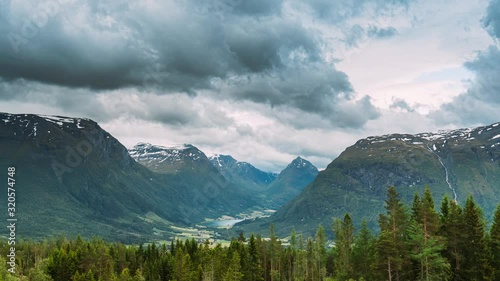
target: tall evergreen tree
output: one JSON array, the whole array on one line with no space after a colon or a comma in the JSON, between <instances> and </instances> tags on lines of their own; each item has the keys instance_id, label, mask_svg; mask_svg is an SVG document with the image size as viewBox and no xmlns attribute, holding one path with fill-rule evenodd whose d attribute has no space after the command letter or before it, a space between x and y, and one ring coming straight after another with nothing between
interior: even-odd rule
<instances>
[{"instance_id":1,"label":"tall evergreen tree","mask_svg":"<svg viewBox=\"0 0 500 281\"><path fill-rule=\"evenodd\" d=\"M442 228L445 224L445 223L449 216L450 212L450 203L449 199L447 195L445 195L442 200L440 208L440 220Z\"/></svg>"},{"instance_id":2,"label":"tall evergreen tree","mask_svg":"<svg viewBox=\"0 0 500 281\"><path fill-rule=\"evenodd\" d=\"M446 239L446 249L444 252L444 256L449 260L451 268L451 280L464 280L463 265L465 261L464 253L464 249L466 246L466 240L464 216L461 207L454 201L449 201L449 207L448 214L446 217L441 213L442 226L441 233Z\"/></svg>"},{"instance_id":3,"label":"tall evergreen tree","mask_svg":"<svg viewBox=\"0 0 500 281\"><path fill-rule=\"evenodd\" d=\"M276 235L273 224L271 224L270 227L269 253L270 269L271 278L269 279L272 281L276 281L275 277L280 275L280 273L281 269L280 264L281 244Z\"/></svg>"},{"instance_id":4,"label":"tall evergreen tree","mask_svg":"<svg viewBox=\"0 0 500 281\"><path fill-rule=\"evenodd\" d=\"M256 238L255 237L253 233L250 237L248 244L249 259L250 265L250 276L247 276L248 280L253 281L259 281L263 280L262 271L263 273L263 271L260 260L260 256Z\"/></svg>"},{"instance_id":5,"label":"tall evergreen tree","mask_svg":"<svg viewBox=\"0 0 500 281\"><path fill-rule=\"evenodd\" d=\"M472 196L467 196L464 212L464 221L465 223L463 231L465 235L465 240L468 246L464 248L464 260L463 267L465 280L486 280L488 273L485 269L489 267L487 264L485 233L485 225L481 209L476 204Z\"/></svg>"},{"instance_id":6,"label":"tall evergreen tree","mask_svg":"<svg viewBox=\"0 0 500 281\"><path fill-rule=\"evenodd\" d=\"M394 280L398 281L402 280L402 276L405 272L409 272L408 264L409 258L405 243L406 243L406 233L408 225L408 215L398 193L395 188L391 186L388 190L388 197L385 203L386 214L379 217L379 223L381 231L378 241L378 254L380 267L385 273L386 278L390 281Z\"/></svg>"},{"instance_id":7,"label":"tall evergreen tree","mask_svg":"<svg viewBox=\"0 0 500 281\"><path fill-rule=\"evenodd\" d=\"M243 279L243 275L241 271L240 257L237 251L234 251L228 265L227 270L223 276L222 280L225 281L240 281Z\"/></svg>"},{"instance_id":8,"label":"tall evergreen tree","mask_svg":"<svg viewBox=\"0 0 500 281\"><path fill-rule=\"evenodd\" d=\"M339 280L347 280L353 277L352 248L354 241L354 228L352 220L349 214L345 213L343 220L337 219L334 223L333 229L335 234L336 264L336 278Z\"/></svg>"},{"instance_id":9,"label":"tall evergreen tree","mask_svg":"<svg viewBox=\"0 0 500 281\"><path fill-rule=\"evenodd\" d=\"M491 227L490 232L490 247L492 255L491 262L491 267L495 270L494 279L496 281L500 281L500 203L496 209L494 216L494 220Z\"/></svg>"},{"instance_id":10,"label":"tall evergreen tree","mask_svg":"<svg viewBox=\"0 0 500 281\"><path fill-rule=\"evenodd\" d=\"M366 220L363 219L362 222L361 227L357 235L354 239L354 244L352 250L352 259L353 271L355 279L363 278L366 280L373 280L374 278L372 271L375 261L375 238L371 233L367 225Z\"/></svg>"},{"instance_id":11,"label":"tall evergreen tree","mask_svg":"<svg viewBox=\"0 0 500 281\"><path fill-rule=\"evenodd\" d=\"M318 227L315 238L315 248L317 263L317 267L319 278L318 280L322 280L325 278L326 274L326 242L327 244L326 234L324 229L321 223Z\"/></svg>"}]
</instances>

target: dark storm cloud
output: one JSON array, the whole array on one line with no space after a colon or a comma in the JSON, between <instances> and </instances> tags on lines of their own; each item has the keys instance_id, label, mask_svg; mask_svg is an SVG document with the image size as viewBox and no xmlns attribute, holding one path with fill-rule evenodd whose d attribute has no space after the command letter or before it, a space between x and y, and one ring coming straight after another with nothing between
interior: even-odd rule
<instances>
[{"instance_id":1,"label":"dark storm cloud","mask_svg":"<svg viewBox=\"0 0 500 281\"><path fill-rule=\"evenodd\" d=\"M98 6L84 3L76 3L60 8L60 12L48 19L47 24L38 29L35 37L26 36L25 26L33 26L32 22L26 21L21 18L1 27L2 34L10 34L0 39L0 50L4 55L0 60L0 75L6 79L16 79L20 78L71 87L86 87L94 89L114 89L131 86L139 87L156 84L166 89L191 92L195 89L208 87L210 77L222 77L233 68L231 54L225 45L220 25L206 16L191 17L187 6L176 14L177 18L160 19L159 15L142 13L135 8L126 6L116 10L105 5ZM81 22L66 17L64 8L82 13L77 17ZM112 23L107 20L108 12L113 19Z\"/></svg>"},{"instance_id":2,"label":"dark storm cloud","mask_svg":"<svg viewBox=\"0 0 500 281\"><path fill-rule=\"evenodd\" d=\"M500 0L492 0L489 5L487 9L487 15L483 18L483 23L486 28L491 35L497 38L500 38Z\"/></svg>"},{"instance_id":3,"label":"dark storm cloud","mask_svg":"<svg viewBox=\"0 0 500 281\"><path fill-rule=\"evenodd\" d=\"M230 51L234 53L239 62L243 66L251 72L258 72L278 70L285 67L286 56L291 53L299 50L307 56L307 60L316 61L320 59L320 51L317 40L313 37L312 32L307 30L298 23L277 19L262 21L263 20L247 19L243 19L238 25L230 26L226 30L226 39Z\"/></svg>"},{"instance_id":4,"label":"dark storm cloud","mask_svg":"<svg viewBox=\"0 0 500 281\"><path fill-rule=\"evenodd\" d=\"M340 95L349 95L353 92L345 74L320 64L308 64L304 66L299 65L285 69L274 77L266 74L261 74L253 76L248 80L231 85L230 90L233 97L247 99L260 103L267 103L272 106L287 105L309 112L327 113L332 109L331 105L338 99Z\"/></svg>"},{"instance_id":5,"label":"dark storm cloud","mask_svg":"<svg viewBox=\"0 0 500 281\"><path fill-rule=\"evenodd\" d=\"M63 87L22 80L18 80L10 82L3 81L0 77L0 101L9 102L18 102L26 104L41 105L48 107L57 108L70 112L72 116L80 116L90 118L100 122L107 121L117 116L111 116L105 106L97 100L97 96L83 89L70 89ZM39 112L24 112L27 113L41 113Z\"/></svg>"},{"instance_id":6,"label":"dark storm cloud","mask_svg":"<svg viewBox=\"0 0 500 281\"><path fill-rule=\"evenodd\" d=\"M230 73L257 72L280 65L279 51L301 47L317 55L318 48L300 25L273 19L263 21L247 17L238 17L237 14L270 14L279 10L282 1L261 1L253 2L233 0L225 0L227 5L236 2L234 7L228 6L233 15L225 20L227 25L208 14L195 13L196 3L176 1L162 7L167 10L176 4L174 16L155 14L149 15L127 5L118 6L105 2L98 5L92 2L87 5L83 3L68 4L68 10L79 11L89 9L92 13L84 13L88 26L78 26L82 23L68 22L63 9L51 17L47 17L47 23L39 28L28 20L12 20L0 27L1 34L10 34L0 38L0 51L5 55L0 58L0 77L12 80L20 78L71 87L86 87L99 90L156 84L165 89L193 93L198 89L209 88L211 78L224 78ZM37 35L30 39L25 32L25 26L35 27ZM105 20L108 15L114 18L112 23ZM15 14L8 17L15 18Z\"/></svg>"},{"instance_id":7,"label":"dark storm cloud","mask_svg":"<svg viewBox=\"0 0 500 281\"><path fill-rule=\"evenodd\" d=\"M118 90L138 89L140 93L169 94L183 92L193 96L203 93L218 93L218 99L247 100L268 105L287 107L319 115L342 126L360 126L375 116L376 111L369 100L353 102L354 93L347 76L324 59L324 44L318 31L302 26L300 19L282 16L283 0L253 1L236 0L188 1L146 2L136 1L91 1L55 0L51 2L25 2L21 9L9 7L6 1L0 0L2 7L0 22L0 39L0 76L3 84L32 83L36 85L52 85L60 92L62 87L68 89L68 97L55 104L71 107L71 92L86 93L94 100L97 93L104 94ZM353 6L338 0L336 5L325 1L314 1L310 4L316 9L325 4L329 10L341 7L344 18L357 15L364 6L361 2L373 2L382 11L404 3L364 0ZM171 116L155 113L147 116L162 122L189 123L190 119L187 115ZM345 101L363 108L355 118L342 111ZM51 9L46 3L57 5Z\"/></svg>"},{"instance_id":8,"label":"dark storm cloud","mask_svg":"<svg viewBox=\"0 0 500 281\"><path fill-rule=\"evenodd\" d=\"M38 29L35 37L28 40L23 32L25 25L33 26L30 21L14 20L0 26L1 34L11 34L0 39L0 51L5 55L0 58L0 75L5 79L14 80L20 78L70 87L86 87L98 90L157 84L163 89L193 93L199 89L210 88L210 79L226 77L231 73L259 72L281 66L280 52L303 47L313 57L317 57L319 51L317 44L300 24L273 18L262 20L246 17L239 17L234 14L272 13L282 5L280 1L259 1L255 2L239 1L239 5L226 7L233 15L221 22L209 14L194 13L196 3L182 2L172 2L177 10L170 16L157 14L149 15L127 5L122 5L117 8L106 2L100 5L91 2L88 6L77 3L67 9L79 11L89 9L93 13L84 13L86 27L74 22L68 22L61 6L61 11L48 19L47 24ZM111 23L104 19L109 15L115 20ZM165 4L167 11L173 8Z\"/></svg>"},{"instance_id":9,"label":"dark storm cloud","mask_svg":"<svg viewBox=\"0 0 500 281\"><path fill-rule=\"evenodd\" d=\"M294 61L288 63L294 66L285 68L279 73L274 73L274 76L266 74L253 75L246 79L228 84L223 90L230 93L234 99L246 99L261 103L265 103L285 111L288 106L306 112L318 114L331 126L338 127L361 127L368 120L378 117L378 112L367 97L354 102L352 87L345 73L338 71L331 67L320 63ZM304 117L285 119L286 123L292 124L296 129L314 125L315 121Z\"/></svg>"}]
</instances>

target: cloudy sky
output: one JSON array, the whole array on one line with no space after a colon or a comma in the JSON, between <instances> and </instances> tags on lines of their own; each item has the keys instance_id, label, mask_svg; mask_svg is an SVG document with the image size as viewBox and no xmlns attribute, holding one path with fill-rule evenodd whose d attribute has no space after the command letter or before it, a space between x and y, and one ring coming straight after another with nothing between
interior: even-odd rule
<instances>
[{"instance_id":1,"label":"cloudy sky","mask_svg":"<svg viewBox=\"0 0 500 281\"><path fill-rule=\"evenodd\" d=\"M163 145L192 143L208 154L215 153L231 154L237 159L250 162L262 169L278 171L299 154L322 169L358 138L395 132L412 133L487 124L500 121L500 0L347 0L166 0L122 0L80 1L72 0L30 1L0 0L0 112L37 113L92 118L129 148L140 141Z\"/></svg>"}]
</instances>

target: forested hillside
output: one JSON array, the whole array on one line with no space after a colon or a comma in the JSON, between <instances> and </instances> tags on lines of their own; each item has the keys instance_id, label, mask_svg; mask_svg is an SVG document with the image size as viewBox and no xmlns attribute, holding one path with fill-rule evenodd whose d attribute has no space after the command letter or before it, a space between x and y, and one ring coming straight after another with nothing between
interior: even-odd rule
<instances>
[{"instance_id":1,"label":"forested hillside","mask_svg":"<svg viewBox=\"0 0 500 281\"><path fill-rule=\"evenodd\" d=\"M395 188L391 187L388 191L385 207L386 212L379 216L380 233L374 236L363 222L360 229L355 232L354 223L348 213L341 219L336 219L326 229L320 225L314 237L308 237L292 232L288 243L277 237L272 225L269 238L263 238L259 235L241 236L233 239L228 247L213 245L208 241L173 241L169 244L125 245L116 242L110 243L97 238L90 240L60 238L41 242L21 242L16 245L15 274L8 272L9 264L5 259L10 252L10 246L4 242L0 243L1 255L0 261L5 266L0 275L0 280L65 281L117 280L122 281L159 280L252 280L400 280L500 280L500 208L497 208L492 226L487 228L481 209L470 195L463 207L444 197L439 211L435 210L432 196L428 187L422 195L416 194L412 206L404 206ZM326 231L333 231L336 237L332 244L326 238Z\"/></svg>"}]
</instances>

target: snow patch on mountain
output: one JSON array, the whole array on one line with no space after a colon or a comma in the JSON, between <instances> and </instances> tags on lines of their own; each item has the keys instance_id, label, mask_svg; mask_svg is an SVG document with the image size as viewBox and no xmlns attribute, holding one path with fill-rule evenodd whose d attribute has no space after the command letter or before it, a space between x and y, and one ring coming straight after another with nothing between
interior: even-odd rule
<instances>
[{"instance_id":1,"label":"snow patch on mountain","mask_svg":"<svg viewBox=\"0 0 500 281\"><path fill-rule=\"evenodd\" d=\"M138 160L143 160L158 161L158 164L168 160L171 162L181 161L184 156L190 157L195 161L201 158L200 153L186 153L186 149L195 148L191 145L187 144L176 145L169 147L154 145L147 143L139 143L131 149L129 151L130 156L137 161Z\"/></svg>"}]
</instances>

